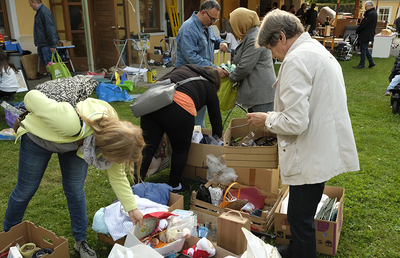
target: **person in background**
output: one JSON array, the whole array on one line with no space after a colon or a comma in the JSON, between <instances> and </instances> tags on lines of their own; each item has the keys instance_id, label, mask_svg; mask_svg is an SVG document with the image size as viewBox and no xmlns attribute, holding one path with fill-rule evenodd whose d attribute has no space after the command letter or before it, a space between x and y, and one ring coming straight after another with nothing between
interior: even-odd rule
<instances>
[{"instance_id":1,"label":"person in background","mask_svg":"<svg viewBox=\"0 0 400 258\"><path fill-rule=\"evenodd\" d=\"M226 77L229 73L221 68L216 66L213 64L214 52L215 49L219 49L224 52L228 52L228 46L227 42L220 38L216 37L212 28L211 25L215 24L219 19L220 6L216 0L207 0L202 3L199 12L194 12L190 18L183 23L178 32L176 40L177 42L177 56L176 67L177 67L187 64L194 64L202 67L209 66L213 66L218 69L218 71L221 77ZM205 105L201 110L198 111L195 120L195 125L201 125L203 129L205 127L204 120L207 109Z\"/></svg>"},{"instance_id":2,"label":"person in background","mask_svg":"<svg viewBox=\"0 0 400 258\"><path fill-rule=\"evenodd\" d=\"M318 15L317 11L315 10L316 4L314 3L312 3L310 9L307 10L304 16L305 22L305 26L310 25L310 27L308 31L311 35L313 35L316 28L317 17Z\"/></svg>"},{"instance_id":3,"label":"person in background","mask_svg":"<svg viewBox=\"0 0 400 258\"><path fill-rule=\"evenodd\" d=\"M295 14L295 6L294 5L290 5L290 7L288 11L289 12L293 14Z\"/></svg>"},{"instance_id":4,"label":"person in background","mask_svg":"<svg viewBox=\"0 0 400 258\"><path fill-rule=\"evenodd\" d=\"M189 191L189 186L181 183L181 177L185 168L191 143L196 113L206 104L209 108L209 115L213 133L211 133L219 139L222 135L222 122L219 105L219 100L217 94L221 83L218 70L212 66L201 67L191 64L187 64L176 68L159 79L160 81L168 79L175 83L193 77L201 76L208 80L197 80L188 82L178 87L175 92L172 104L141 117L140 122L144 135L146 146L143 151L143 161L140 170L140 174L141 178L145 178L153 157L165 132L168 136L172 147L171 166L168 185L172 187L175 193Z\"/></svg>"},{"instance_id":5,"label":"person in background","mask_svg":"<svg viewBox=\"0 0 400 258\"><path fill-rule=\"evenodd\" d=\"M17 80L16 75L18 71L15 66L9 59L6 53L0 47L0 101L12 102L14 95L17 91L19 87Z\"/></svg>"},{"instance_id":6,"label":"person in background","mask_svg":"<svg viewBox=\"0 0 400 258\"><path fill-rule=\"evenodd\" d=\"M396 31L399 39L400 37L400 14L399 17L395 20L394 24L396 25Z\"/></svg>"},{"instance_id":7,"label":"person in background","mask_svg":"<svg viewBox=\"0 0 400 258\"><path fill-rule=\"evenodd\" d=\"M390 90L395 88L399 83L400 85L400 62L399 62L393 67L390 77L389 75L390 83L385 92L385 96L390 96L391 94Z\"/></svg>"},{"instance_id":8,"label":"person in background","mask_svg":"<svg viewBox=\"0 0 400 258\"><path fill-rule=\"evenodd\" d=\"M247 114L248 122L255 127L266 127L271 132L277 134L279 150L280 172L282 184L289 185L289 197L287 218L290 226L291 238L289 245L279 246L278 250L282 257L311 258L316 258L316 240L314 218L318 204L321 199L324 190L325 182L335 176L348 171L356 171L360 169L357 151L348 110L345 84L341 67L336 58L317 41L312 39L303 26L298 18L287 12L276 10L267 14L264 18L256 41L257 45L266 47L272 51L272 56L282 61L275 86L275 104L273 112Z\"/></svg>"},{"instance_id":9,"label":"person in background","mask_svg":"<svg viewBox=\"0 0 400 258\"><path fill-rule=\"evenodd\" d=\"M286 5L282 5L281 8L281 10L286 11L287 11L287 6Z\"/></svg>"},{"instance_id":10,"label":"person in background","mask_svg":"<svg viewBox=\"0 0 400 258\"><path fill-rule=\"evenodd\" d=\"M278 3L276 2L274 2L271 10L278 9Z\"/></svg>"},{"instance_id":11,"label":"person in background","mask_svg":"<svg viewBox=\"0 0 400 258\"><path fill-rule=\"evenodd\" d=\"M30 201L39 187L49 161L53 153L57 153L59 161L64 191L67 200L71 221L71 229L75 240L74 249L79 253L81 258L97 258L96 252L86 242L88 220L86 210L86 198L84 186L89 164L99 169L107 172L110 183L116 195L119 199L134 225L138 222L142 225L143 215L138 209L134 196L125 172L126 169L132 174L134 162L140 167L142 156L142 151L145 145L142 134L142 130L137 126L127 121L120 121L116 112L107 102L96 99L89 98L78 103L75 109L69 102L60 102L47 98L45 94L37 90L31 90L25 95L24 102L26 108L30 113L21 121L22 125L16 130L16 139L21 138L21 143L19 155L18 180L16 185L9 198L8 205L3 223L6 232L22 221L25 212ZM51 197L48 204L51 205Z\"/></svg>"},{"instance_id":12,"label":"person in background","mask_svg":"<svg viewBox=\"0 0 400 258\"><path fill-rule=\"evenodd\" d=\"M250 112L265 112L272 111L274 106L274 94L275 90L272 86L276 80L271 51L266 48L255 48L254 43L259 31L258 27L260 23L257 13L251 10L244 8L236 8L230 15L230 23L236 37L241 39L239 46L235 49L234 62L236 69L231 72L229 76L230 81L239 83L237 102Z\"/></svg>"},{"instance_id":13,"label":"person in background","mask_svg":"<svg viewBox=\"0 0 400 258\"><path fill-rule=\"evenodd\" d=\"M307 4L305 1L301 6L300 10L299 8L295 15L300 19L302 24L304 25L305 23L304 16L307 8Z\"/></svg>"},{"instance_id":14,"label":"person in background","mask_svg":"<svg viewBox=\"0 0 400 258\"><path fill-rule=\"evenodd\" d=\"M50 10L43 4L41 0L29 0L29 4L36 13L34 20L34 43L37 47L37 51L41 62L45 64L46 67L51 60L52 56L52 52L55 52L59 39L58 35L57 35L55 22L52 14Z\"/></svg>"},{"instance_id":15,"label":"person in background","mask_svg":"<svg viewBox=\"0 0 400 258\"><path fill-rule=\"evenodd\" d=\"M358 40L360 43L360 53L361 57L359 65L352 67L358 69L363 69L365 66L365 60L367 57L369 64L368 68L372 68L376 65L373 60L372 56L369 50L368 51L369 42L373 40L375 35L375 31L377 23L377 13L375 9L373 1L365 1L365 10L364 17L361 22L356 31L358 35Z\"/></svg>"}]
</instances>

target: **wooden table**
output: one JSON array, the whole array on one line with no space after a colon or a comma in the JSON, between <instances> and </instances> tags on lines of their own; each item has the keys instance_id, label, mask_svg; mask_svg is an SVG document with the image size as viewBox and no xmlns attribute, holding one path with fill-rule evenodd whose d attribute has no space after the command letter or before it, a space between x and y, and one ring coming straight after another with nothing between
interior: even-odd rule
<instances>
[{"instance_id":1,"label":"wooden table","mask_svg":"<svg viewBox=\"0 0 400 258\"><path fill-rule=\"evenodd\" d=\"M327 47L331 47L333 37L324 37L318 36L314 36L311 38L315 39L320 42L323 46ZM335 48L338 44L338 43L343 41L343 38L335 38L334 41L334 46Z\"/></svg>"}]
</instances>

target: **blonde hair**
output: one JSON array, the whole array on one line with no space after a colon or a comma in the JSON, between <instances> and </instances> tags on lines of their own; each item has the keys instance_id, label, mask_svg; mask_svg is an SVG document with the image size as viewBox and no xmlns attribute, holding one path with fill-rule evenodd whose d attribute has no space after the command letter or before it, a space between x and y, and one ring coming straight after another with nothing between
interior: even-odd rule
<instances>
[{"instance_id":1,"label":"blonde hair","mask_svg":"<svg viewBox=\"0 0 400 258\"><path fill-rule=\"evenodd\" d=\"M283 32L288 40L289 39L295 36L304 32L304 28L299 19L294 15L288 12L277 9L268 12L264 18L261 24L260 30L255 42L256 48L263 46L268 46L274 47L278 42L281 34L279 33Z\"/></svg>"},{"instance_id":2,"label":"blonde hair","mask_svg":"<svg viewBox=\"0 0 400 258\"><path fill-rule=\"evenodd\" d=\"M94 132L93 135L95 139L95 145L100 148L102 155L108 157L113 161L117 161L119 163L125 163L130 175L133 181L133 174L135 171L135 164L136 166L136 174L139 179L140 177L140 169L143 157L142 155L142 151L145 146L142 129L128 121L120 121L116 111L111 107L106 111L104 111L102 117L92 120L80 114L80 116L85 123L92 128Z\"/></svg>"}]
</instances>

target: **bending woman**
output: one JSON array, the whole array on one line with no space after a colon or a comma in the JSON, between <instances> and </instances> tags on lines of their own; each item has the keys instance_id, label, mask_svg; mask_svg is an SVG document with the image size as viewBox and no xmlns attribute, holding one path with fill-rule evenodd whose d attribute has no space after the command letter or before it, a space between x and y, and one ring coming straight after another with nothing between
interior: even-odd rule
<instances>
[{"instance_id":1,"label":"bending woman","mask_svg":"<svg viewBox=\"0 0 400 258\"><path fill-rule=\"evenodd\" d=\"M26 94L24 100L26 108L30 112L22 122L22 126L18 128L16 138L22 137L19 155L19 162L18 181L9 199L4 222L4 231L8 231L15 225L21 222L28 204L38 188L52 154L57 152L61 171L63 186L68 205L71 221L71 226L75 243L74 248L79 252L81 257L97 257L95 252L86 243L87 232L86 199L84 185L89 163L102 170L106 170L113 190L127 212L134 225L138 222L142 224L143 214L137 209L137 205L125 172L126 167L132 174L134 163L140 166L142 158L142 150L145 144L143 138L141 129L127 121L120 121L116 112L108 103L97 99L88 98L78 103L76 109L70 104L66 102L56 102L37 90L32 90Z\"/></svg>"},{"instance_id":2,"label":"bending woman","mask_svg":"<svg viewBox=\"0 0 400 258\"><path fill-rule=\"evenodd\" d=\"M170 79L173 82L178 82L188 78L201 76L208 80L198 80L189 82L177 88L174 95L173 103L161 109L141 117L141 127L143 131L146 147L143 151L144 157L140 172L141 178L145 178L149 168L152 158L157 150L164 133L168 135L173 151L171 159L171 167L168 185L173 186L174 192L183 192L189 190L189 186L182 185L180 180L186 164L191 143L192 135L195 123L195 117L200 109L207 104L209 117L213 131L213 135L222 136L222 123L217 92L220 86L220 77L217 69L210 66L204 67L188 64L176 68L169 73L159 79L160 80Z\"/></svg>"}]
</instances>

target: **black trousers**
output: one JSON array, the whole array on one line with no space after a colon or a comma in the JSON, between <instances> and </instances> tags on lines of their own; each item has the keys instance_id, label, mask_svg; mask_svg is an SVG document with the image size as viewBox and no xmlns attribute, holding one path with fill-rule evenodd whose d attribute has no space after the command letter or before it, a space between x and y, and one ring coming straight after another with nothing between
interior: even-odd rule
<instances>
[{"instance_id":1,"label":"black trousers","mask_svg":"<svg viewBox=\"0 0 400 258\"><path fill-rule=\"evenodd\" d=\"M168 135L172 147L171 166L169 180L168 184L174 187L178 186L187 161L194 125L194 116L193 116L177 104L174 101L172 104L159 110L144 116L142 116L140 120L146 146L143 151L143 159L140 174L143 179L145 178L153 157L157 150L164 133Z\"/></svg>"},{"instance_id":2,"label":"black trousers","mask_svg":"<svg viewBox=\"0 0 400 258\"><path fill-rule=\"evenodd\" d=\"M12 101L13 101L14 96L16 92L7 92L0 90L0 100L3 101L3 100L7 102Z\"/></svg>"}]
</instances>

